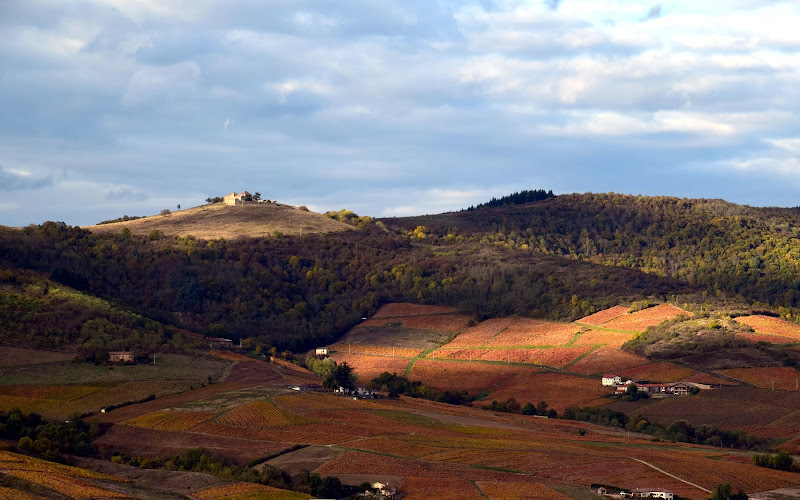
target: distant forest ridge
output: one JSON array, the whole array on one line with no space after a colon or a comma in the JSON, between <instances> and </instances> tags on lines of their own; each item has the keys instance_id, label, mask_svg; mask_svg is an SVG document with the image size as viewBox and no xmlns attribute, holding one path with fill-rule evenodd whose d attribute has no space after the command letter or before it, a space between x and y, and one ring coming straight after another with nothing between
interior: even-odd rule
<instances>
[{"instance_id":1,"label":"distant forest ridge","mask_svg":"<svg viewBox=\"0 0 800 500\"><path fill-rule=\"evenodd\" d=\"M538 189L536 190L524 190L507 195L500 198L493 197L489 202L479 204L476 206L471 206L464 210L469 211L490 207L496 207L506 205L513 205L533 202L555 197L554 193L550 190L546 191L542 189Z\"/></svg>"}]
</instances>

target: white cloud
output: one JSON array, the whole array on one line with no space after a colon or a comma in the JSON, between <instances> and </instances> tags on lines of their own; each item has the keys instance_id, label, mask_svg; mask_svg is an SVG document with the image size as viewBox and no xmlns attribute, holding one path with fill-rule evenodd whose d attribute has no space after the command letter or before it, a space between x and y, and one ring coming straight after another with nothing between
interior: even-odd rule
<instances>
[{"instance_id":1,"label":"white cloud","mask_svg":"<svg viewBox=\"0 0 800 500\"><path fill-rule=\"evenodd\" d=\"M168 66L154 66L139 68L130 78L126 91L122 98L122 104L129 107L149 102L164 96L183 97L183 92L187 91L201 75L200 65L193 61L187 61Z\"/></svg>"}]
</instances>

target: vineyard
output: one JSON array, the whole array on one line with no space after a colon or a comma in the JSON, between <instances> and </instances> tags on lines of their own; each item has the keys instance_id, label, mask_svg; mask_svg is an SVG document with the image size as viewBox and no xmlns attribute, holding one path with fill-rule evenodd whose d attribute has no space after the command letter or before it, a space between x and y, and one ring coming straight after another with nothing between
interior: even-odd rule
<instances>
[{"instance_id":1,"label":"vineyard","mask_svg":"<svg viewBox=\"0 0 800 500\"><path fill-rule=\"evenodd\" d=\"M791 339L789 342L795 342L800 341L800 325L786 321L782 319L774 317L761 315L753 315L751 316L737 317L736 321L751 327L757 334L766 335L771 335Z\"/></svg>"},{"instance_id":2,"label":"vineyard","mask_svg":"<svg viewBox=\"0 0 800 500\"><path fill-rule=\"evenodd\" d=\"M666 320L673 319L679 316L685 316L690 317L694 314L669 304L661 304L656 306L620 316L604 323L603 326L605 328L639 332L646 330L649 326L655 326Z\"/></svg>"},{"instance_id":3,"label":"vineyard","mask_svg":"<svg viewBox=\"0 0 800 500\"><path fill-rule=\"evenodd\" d=\"M575 342L575 345L597 345L604 344L610 347L619 348L626 342L632 339L635 334L620 332L616 332L597 330L589 330L582 333Z\"/></svg>"},{"instance_id":4,"label":"vineyard","mask_svg":"<svg viewBox=\"0 0 800 500\"><path fill-rule=\"evenodd\" d=\"M490 500L518 499L541 500L571 500L571 497L562 494L542 484L538 484L507 482L497 482L479 481L475 484Z\"/></svg>"},{"instance_id":5,"label":"vineyard","mask_svg":"<svg viewBox=\"0 0 800 500\"><path fill-rule=\"evenodd\" d=\"M69 466L57 464L5 451L0 451L0 473L16 477L75 499L91 499L95 498L114 499L122 499L133 498L95 485L89 480L124 481L115 477Z\"/></svg>"},{"instance_id":6,"label":"vineyard","mask_svg":"<svg viewBox=\"0 0 800 500\"><path fill-rule=\"evenodd\" d=\"M605 373L615 372L643 365L648 363L647 358L609 347L602 347L592 352L569 367L569 371L577 373L601 375Z\"/></svg>"},{"instance_id":7,"label":"vineyard","mask_svg":"<svg viewBox=\"0 0 800 500\"><path fill-rule=\"evenodd\" d=\"M478 358L482 360L503 361L525 363L540 365L558 368L562 368L582 355L590 351L591 347L556 347L558 348L535 349L490 349Z\"/></svg>"},{"instance_id":8,"label":"vineyard","mask_svg":"<svg viewBox=\"0 0 800 500\"><path fill-rule=\"evenodd\" d=\"M403 375L410 361L408 358L377 356L358 354L349 354L337 352L329 356L338 363L347 362L359 376L358 385L364 385L374 378L384 372L394 373Z\"/></svg>"},{"instance_id":9,"label":"vineyard","mask_svg":"<svg viewBox=\"0 0 800 500\"><path fill-rule=\"evenodd\" d=\"M253 428L270 428L317 423L319 420L281 410L268 401L262 400L237 407L222 414L215 418L213 422L233 426Z\"/></svg>"},{"instance_id":10,"label":"vineyard","mask_svg":"<svg viewBox=\"0 0 800 500\"><path fill-rule=\"evenodd\" d=\"M779 390L797 391L800 378L800 372L793 367L785 366L779 367L745 368L718 370L720 374L740 380L758 387Z\"/></svg>"},{"instance_id":11,"label":"vineyard","mask_svg":"<svg viewBox=\"0 0 800 500\"><path fill-rule=\"evenodd\" d=\"M125 424L148 429L152 429L176 431L183 431L188 430L197 425L214 417L215 413L205 412L173 411L156 411L122 422Z\"/></svg>"},{"instance_id":12,"label":"vineyard","mask_svg":"<svg viewBox=\"0 0 800 500\"><path fill-rule=\"evenodd\" d=\"M469 480L449 478L439 478L434 481L426 477L415 477L411 476L406 478L399 488L399 491L406 491L409 493L403 498L407 500L422 500L434 498L438 500L482 500L481 494Z\"/></svg>"},{"instance_id":13,"label":"vineyard","mask_svg":"<svg viewBox=\"0 0 800 500\"><path fill-rule=\"evenodd\" d=\"M313 498L309 494L280 489L258 484L250 483L234 483L226 485L217 486L200 490L188 496L193 500L258 500L262 499L269 500L303 500Z\"/></svg>"},{"instance_id":14,"label":"vineyard","mask_svg":"<svg viewBox=\"0 0 800 500\"><path fill-rule=\"evenodd\" d=\"M629 308L618 305L595 313L580 319L576 322L591 325L598 326L609 321L625 314L628 312Z\"/></svg>"},{"instance_id":15,"label":"vineyard","mask_svg":"<svg viewBox=\"0 0 800 500\"><path fill-rule=\"evenodd\" d=\"M658 362L622 370L617 370L617 374L623 377L623 379L628 378L633 380L644 381L669 383L684 380L690 377L696 373L694 370L676 365L668 362Z\"/></svg>"},{"instance_id":16,"label":"vineyard","mask_svg":"<svg viewBox=\"0 0 800 500\"><path fill-rule=\"evenodd\" d=\"M344 354L360 354L377 356L396 357L414 357L420 355L424 349L420 349L397 347L373 345L367 345L356 343L336 343L328 346L329 351Z\"/></svg>"},{"instance_id":17,"label":"vineyard","mask_svg":"<svg viewBox=\"0 0 800 500\"><path fill-rule=\"evenodd\" d=\"M548 346L565 345L569 343L582 328L574 324L557 323L521 318L512 318L506 328L493 337L486 345L493 346Z\"/></svg>"}]
</instances>

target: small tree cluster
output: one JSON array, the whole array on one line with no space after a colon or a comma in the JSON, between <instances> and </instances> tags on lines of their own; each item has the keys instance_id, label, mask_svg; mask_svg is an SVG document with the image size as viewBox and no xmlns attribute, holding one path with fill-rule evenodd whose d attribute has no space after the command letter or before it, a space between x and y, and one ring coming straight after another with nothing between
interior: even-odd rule
<instances>
[{"instance_id":1,"label":"small tree cluster","mask_svg":"<svg viewBox=\"0 0 800 500\"><path fill-rule=\"evenodd\" d=\"M762 467L786 471L790 471L793 464L793 458L785 451L781 451L777 455L763 454L757 454L752 457L752 460L755 465Z\"/></svg>"},{"instance_id":2,"label":"small tree cluster","mask_svg":"<svg viewBox=\"0 0 800 500\"><path fill-rule=\"evenodd\" d=\"M499 402L495 400L488 405L481 407L486 410L520 414L524 415L541 416L545 416L551 418L557 418L557 412L553 409L548 409L548 404L544 401L540 401L535 407L530 401L523 406L513 397L505 401Z\"/></svg>"}]
</instances>

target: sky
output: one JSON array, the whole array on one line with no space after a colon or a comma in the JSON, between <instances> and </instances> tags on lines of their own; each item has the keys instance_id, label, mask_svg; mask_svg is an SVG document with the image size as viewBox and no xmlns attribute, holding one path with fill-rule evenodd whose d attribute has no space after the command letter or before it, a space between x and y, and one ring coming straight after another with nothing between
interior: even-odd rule
<instances>
[{"instance_id":1,"label":"sky","mask_svg":"<svg viewBox=\"0 0 800 500\"><path fill-rule=\"evenodd\" d=\"M719 199L757 206L799 206L800 197L800 2L773 0L683 0L651 2L624 0L290 0L0 0L0 225L20 226L52 220L80 226L126 215L154 215L162 209L201 205L206 198L246 190L266 198L323 212L345 208L374 217L425 214L456 210L522 189L549 189L559 193L605 192Z\"/></svg>"}]
</instances>

